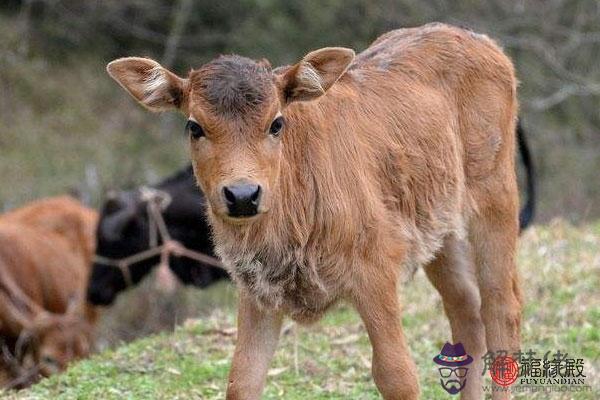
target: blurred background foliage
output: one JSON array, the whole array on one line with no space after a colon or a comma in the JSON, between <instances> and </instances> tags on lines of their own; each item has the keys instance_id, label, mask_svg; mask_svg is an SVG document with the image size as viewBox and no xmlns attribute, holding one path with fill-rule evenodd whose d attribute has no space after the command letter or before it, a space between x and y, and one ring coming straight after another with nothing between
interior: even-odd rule
<instances>
[{"instance_id":1,"label":"blurred background foliage","mask_svg":"<svg viewBox=\"0 0 600 400\"><path fill-rule=\"evenodd\" d=\"M537 167L540 206L538 222L560 215L576 222L600 216L600 16L600 3L596 0L455 0L302 0L219 0L5 0L0 3L0 123L0 209L8 209L42 196L70 191L82 197L88 204L98 205L107 188L123 188L160 178L187 163L182 117L148 114L125 95L104 72L105 63L119 56L136 55L153 57L182 74L221 53L238 53L255 58L267 57L273 65L292 63L313 49L334 44L361 50L382 33L395 28L441 21L468 27L495 37L515 61L520 81L521 117L527 129Z\"/></svg>"}]
</instances>

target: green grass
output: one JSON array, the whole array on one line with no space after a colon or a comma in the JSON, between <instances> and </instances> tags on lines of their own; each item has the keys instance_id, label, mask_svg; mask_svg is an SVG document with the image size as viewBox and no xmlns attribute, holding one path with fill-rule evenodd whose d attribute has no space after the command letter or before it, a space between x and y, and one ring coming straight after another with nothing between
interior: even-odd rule
<instances>
[{"instance_id":1,"label":"green grass","mask_svg":"<svg viewBox=\"0 0 600 400\"><path fill-rule=\"evenodd\" d=\"M102 353L75 365L63 374L41 382L30 389L5 396L26 399L216 399L223 399L227 374L235 340L235 292L227 283L202 293L200 300L207 306L202 318L190 319L173 332L154 335ZM600 385L600 224L579 228L558 221L545 227L537 227L526 232L521 239L519 261L526 304L522 332L523 348L542 352L560 349L585 360L586 381L596 392L568 394L521 394L516 398L529 399L593 399L598 398ZM380 398L370 376L370 346L363 326L354 311L346 305L340 305L317 324L297 328L298 341L292 324L287 324L278 350L272 363L264 399L375 399ZM450 398L439 386L436 370L430 359L449 338L449 327L443 315L439 297L430 286L422 272L418 272L403 288L401 295L405 306L403 318L412 353L419 369L422 399ZM295 342L298 348L298 371L294 360Z\"/></svg>"}]
</instances>

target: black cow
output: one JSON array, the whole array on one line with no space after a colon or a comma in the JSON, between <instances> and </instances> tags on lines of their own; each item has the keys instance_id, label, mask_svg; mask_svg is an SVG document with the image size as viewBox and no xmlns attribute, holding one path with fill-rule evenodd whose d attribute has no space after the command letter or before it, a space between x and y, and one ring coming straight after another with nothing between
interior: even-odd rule
<instances>
[{"instance_id":1,"label":"black cow","mask_svg":"<svg viewBox=\"0 0 600 400\"><path fill-rule=\"evenodd\" d=\"M97 256L110 259L121 259L148 249L150 231L146 203L142 198L139 189L122 193L106 201L102 209L97 231ZM163 216L171 237L190 249L209 255L214 256L210 233L204 213L205 198L196 184L191 166L190 166L152 187L170 194L171 201L163 212ZM88 300L94 305L110 305L118 294L129 286L126 278L120 269L97 261L93 266L87 293ZM224 270L203 264L187 258L171 256L169 262L170 268L182 283L189 284L202 288L206 287L217 281L229 277ZM159 255L129 266L129 274L132 284L138 284L159 262Z\"/></svg>"}]
</instances>

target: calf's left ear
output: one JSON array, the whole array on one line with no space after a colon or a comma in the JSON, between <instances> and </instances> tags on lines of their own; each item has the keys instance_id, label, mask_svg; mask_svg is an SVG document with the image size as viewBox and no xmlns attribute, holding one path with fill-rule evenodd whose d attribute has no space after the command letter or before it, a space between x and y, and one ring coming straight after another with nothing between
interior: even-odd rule
<instances>
[{"instance_id":1,"label":"calf's left ear","mask_svg":"<svg viewBox=\"0 0 600 400\"><path fill-rule=\"evenodd\" d=\"M154 112L168 111L172 110L181 109L187 101L187 92L188 80L181 78L169 71L153 60L145 58L132 57L116 59L107 65L107 71L110 76L143 106Z\"/></svg>"},{"instance_id":2,"label":"calf's left ear","mask_svg":"<svg viewBox=\"0 0 600 400\"><path fill-rule=\"evenodd\" d=\"M291 67L283 69L283 73L279 78L279 84L286 102L299 101L306 101L316 99L325 93L346 71L356 55L352 49L336 47L330 47L320 49L309 53L298 63Z\"/></svg>"}]
</instances>

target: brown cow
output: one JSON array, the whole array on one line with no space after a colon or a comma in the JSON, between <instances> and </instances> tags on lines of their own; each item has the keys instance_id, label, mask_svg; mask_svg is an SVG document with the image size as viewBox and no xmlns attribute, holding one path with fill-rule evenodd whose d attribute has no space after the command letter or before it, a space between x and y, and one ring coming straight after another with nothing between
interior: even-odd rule
<instances>
[{"instance_id":1,"label":"brown cow","mask_svg":"<svg viewBox=\"0 0 600 400\"><path fill-rule=\"evenodd\" d=\"M42 200L0 216L0 334L16 364L4 359L4 369L11 367L13 376L23 372L23 367L17 364L25 359L20 352L24 339L36 366L35 370L46 376L64 369L69 361L86 356L91 351L93 327L96 316L94 308L85 303L85 290L95 246L94 232L97 219L96 212L83 206L75 200L66 196Z\"/></svg>"},{"instance_id":2,"label":"brown cow","mask_svg":"<svg viewBox=\"0 0 600 400\"><path fill-rule=\"evenodd\" d=\"M217 251L240 287L238 338L227 390L228 399L258 399L262 391L269 362L276 346L284 314L302 322L316 320L334 303L343 298L355 305L365 324L373 347L372 376L385 399L413 399L419 397L418 379L400 323L399 278L401 270L425 265L427 275L442 297L455 342L461 342L476 362L462 397L482 398L480 357L487 351L516 351L520 346L519 332L521 305L515 261L515 248L518 232L518 200L514 164L517 99L513 65L496 44L486 36L443 24L434 24L388 32L355 58L351 49L326 48L308 53L298 64L271 70L268 64L237 56L222 56L181 78L147 58L124 58L108 64L108 73L150 111L179 110L187 116L192 158L198 181L205 193ZM507 393L496 392L494 398L508 397Z\"/></svg>"}]
</instances>

